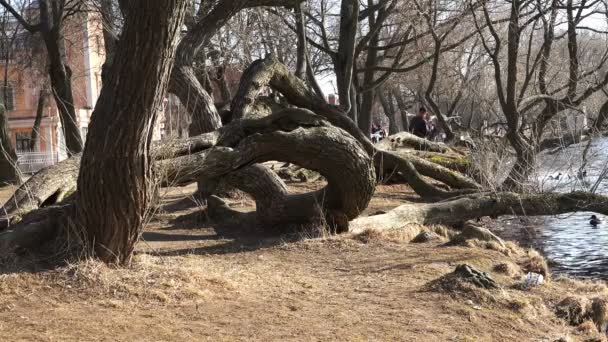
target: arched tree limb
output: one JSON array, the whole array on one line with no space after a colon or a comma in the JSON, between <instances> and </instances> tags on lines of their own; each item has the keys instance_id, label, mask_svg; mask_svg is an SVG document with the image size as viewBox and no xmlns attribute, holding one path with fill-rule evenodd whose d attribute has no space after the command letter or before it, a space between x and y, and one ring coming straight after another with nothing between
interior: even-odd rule
<instances>
[{"instance_id":1,"label":"arched tree limb","mask_svg":"<svg viewBox=\"0 0 608 342\"><path fill-rule=\"evenodd\" d=\"M191 181L197 177L212 179L249 165L270 160L274 160L293 163L318 172L327 179L329 185L322 191L315 194L315 201L327 212L334 212L329 216L335 216L339 213L345 215L347 220L354 219L366 207L374 191L375 177L371 158L353 138L341 130L332 126L320 117L308 111L299 109L289 109L278 114L255 120L242 120L231 125L230 133L226 133L226 139L220 138L217 146L197 154L185 156L157 163L160 170L166 170L164 176L169 182L180 183ZM304 206L296 206L286 211L298 208L303 211ZM282 217L286 220L292 214Z\"/></svg>"}]
</instances>

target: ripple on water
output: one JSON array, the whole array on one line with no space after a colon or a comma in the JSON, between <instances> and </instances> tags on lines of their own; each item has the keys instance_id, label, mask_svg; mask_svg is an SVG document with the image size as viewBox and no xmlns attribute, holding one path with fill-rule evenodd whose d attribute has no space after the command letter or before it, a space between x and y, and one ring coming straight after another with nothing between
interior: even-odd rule
<instances>
[{"instance_id":1,"label":"ripple on water","mask_svg":"<svg viewBox=\"0 0 608 342\"><path fill-rule=\"evenodd\" d=\"M545 224L534 239L533 245L543 253L551 262L553 273L564 273L581 277L590 277L608 279L608 243L608 226L602 225L595 227L589 224L589 218L594 213L586 212L549 217L545 220ZM608 218L598 215L604 222Z\"/></svg>"},{"instance_id":2,"label":"ripple on water","mask_svg":"<svg viewBox=\"0 0 608 342\"><path fill-rule=\"evenodd\" d=\"M608 224L608 217L596 214L604 223L594 228L589 222L592 212L580 212L570 214L550 217L546 217L543 224L539 228L536 235L532 237L532 245L543 253L551 263L551 268L554 273L563 273L579 277L590 278L608 279ZM539 158L539 181L543 184L552 186L554 191L566 192L581 189L588 190L604 169L608 168L608 139L604 138L593 143L588 156L588 162L585 168L587 172L587 183L574 180L581 163L582 152L586 144L569 147L557 155L544 155ZM597 188L596 192L602 194L608 194L608 180L604 179ZM554 175L562 173L561 181L550 180L548 175Z\"/></svg>"}]
</instances>

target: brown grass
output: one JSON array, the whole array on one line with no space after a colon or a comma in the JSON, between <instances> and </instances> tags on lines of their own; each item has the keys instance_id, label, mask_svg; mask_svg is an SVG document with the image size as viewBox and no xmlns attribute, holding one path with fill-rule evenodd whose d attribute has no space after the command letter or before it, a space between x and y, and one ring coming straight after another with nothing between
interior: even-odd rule
<instances>
[{"instance_id":1,"label":"brown grass","mask_svg":"<svg viewBox=\"0 0 608 342\"><path fill-rule=\"evenodd\" d=\"M129 268L112 268L94 261L85 261L53 270L33 269L31 265L12 265L12 271L22 266L35 272L9 272L7 267L0 268L0 340L98 341L249 340L279 341L322 340L358 341L377 340L462 341L514 341L553 340L567 336L580 340L598 335L596 330L568 326L554 315L554 306L564 298L574 294L591 298L608 295L605 284L597 282L582 282L560 277L528 291L520 291L515 286L522 278L494 270L497 264L523 265L537 256L510 243L504 251L497 251L495 246L446 247L442 241L419 244L410 243L413 231L428 229L445 237L453 234L445 227L412 227L410 231L367 231L357 236L325 237L293 241L286 237L273 238L209 226L198 214L199 206L164 211L153 220L144 235L133 263ZM500 290L480 290L466 283L446 282L447 276L461 262L490 273L504 287ZM403 187L381 186L377 193L370 211L391 209L407 198L409 192ZM244 210L251 208L244 199L233 205ZM293 184L298 192L312 185ZM170 193L178 200L180 189Z\"/></svg>"},{"instance_id":2,"label":"brown grass","mask_svg":"<svg viewBox=\"0 0 608 342\"><path fill-rule=\"evenodd\" d=\"M548 266L545 258L533 250L528 250L528 258L520 265L525 272L532 272L536 273L541 274L546 278L548 278L550 274Z\"/></svg>"}]
</instances>

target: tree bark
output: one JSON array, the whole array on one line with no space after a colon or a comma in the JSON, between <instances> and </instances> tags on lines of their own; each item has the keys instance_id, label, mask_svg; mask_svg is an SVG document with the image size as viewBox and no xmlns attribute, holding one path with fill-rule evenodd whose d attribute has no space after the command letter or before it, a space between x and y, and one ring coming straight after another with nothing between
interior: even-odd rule
<instances>
[{"instance_id":1,"label":"tree bark","mask_svg":"<svg viewBox=\"0 0 608 342\"><path fill-rule=\"evenodd\" d=\"M113 62L116 46L118 41L116 29L116 15L112 0L100 0L100 9L103 25L103 33L105 56L105 60L102 66L102 71L101 76L104 83L106 81L108 74Z\"/></svg>"},{"instance_id":2,"label":"tree bark","mask_svg":"<svg viewBox=\"0 0 608 342\"><path fill-rule=\"evenodd\" d=\"M304 1L294 7L294 12L296 24L297 46L296 63L295 76L305 81L308 60L307 59L308 52L307 51L306 21L304 13L305 5Z\"/></svg>"},{"instance_id":3,"label":"tree bark","mask_svg":"<svg viewBox=\"0 0 608 342\"><path fill-rule=\"evenodd\" d=\"M145 0L122 0L126 12L124 28L117 50L113 66L100 96L89 127L89 139L83 154L78 182L75 219L91 252L104 262L124 264L130 261L134 247L147 216L153 193L153 179L150 152L153 126L165 95L174 58L176 43L184 18L187 0L160 0L153 3Z\"/></svg>"},{"instance_id":4,"label":"tree bark","mask_svg":"<svg viewBox=\"0 0 608 342\"><path fill-rule=\"evenodd\" d=\"M402 121L403 131L405 132L409 132L409 119L407 115L408 114L407 110L407 106L405 101L402 95L398 93L396 89L392 89L391 93L397 103L401 117Z\"/></svg>"},{"instance_id":5,"label":"tree bark","mask_svg":"<svg viewBox=\"0 0 608 342\"><path fill-rule=\"evenodd\" d=\"M221 118L214 104L213 99L196 78L193 68L194 58L214 34L242 9L260 6L292 6L299 3L299 0L226 0L217 2L209 12L201 16L181 40L177 48L175 64L171 78L169 91L177 96L193 118L190 130L190 136L213 131L221 126Z\"/></svg>"},{"instance_id":6,"label":"tree bark","mask_svg":"<svg viewBox=\"0 0 608 342\"><path fill-rule=\"evenodd\" d=\"M269 55L263 59L254 61L244 72L239 85L239 88L233 99L231 106L232 110L232 120L239 120L250 116L257 109L258 103L256 103L256 99L269 84L271 80L280 71L274 70L283 66L274 56Z\"/></svg>"},{"instance_id":7,"label":"tree bark","mask_svg":"<svg viewBox=\"0 0 608 342\"><path fill-rule=\"evenodd\" d=\"M176 66L173 70L170 82L170 86L171 92L177 96L190 114L192 118L189 134L192 136L213 131L221 126L221 118L217 109L211 96L203 87L197 78L192 67L187 65L185 66Z\"/></svg>"},{"instance_id":8,"label":"tree bark","mask_svg":"<svg viewBox=\"0 0 608 342\"><path fill-rule=\"evenodd\" d=\"M351 232L360 233L367 229L399 229L412 224L418 224L431 225L435 224L450 225L456 225L472 219L486 216L495 217L506 215L536 216L555 215L579 211L590 211L602 214L608 214L608 197L584 192L575 192L563 194L541 194L525 195L506 192L504 193L476 194L442 202L429 204L408 204L400 206L382 215L362 217L351 222Z\"/></svg>"},{"instance_id":9,"label":"tree bark","mask_svg":"<svg viewBox=\"0 0 608 342\"><path fill-rule=\"evenodd\" d=\"M5 221L4 224L0 224L0 230L12 222L20 220L20 217L30 212L48 205L53 205L60 202L71 193L75 192L80 165L80 155L76 155L38 172L20 186L9 200L4 205L0 211Z\"/></svg>"},{"instance_id":10,"label":"tree bark","mask_svg":"<svg viewBox=\"0 0 608 342\"><path fill-rule=\"evenodd\" d=\"M351 102L351 94L350 89L352 85L356 37L358 25L359 7L359 1L346 0L342 0L340 14L340 26L338 46L338 50L334 57L334 65L341 108L348 113L355 104Z\"/></svg>"},{"instance_id":11,"label":"tree bark","mask_svg":"<svg viewBox=\"0 0 608 342\"><path fill-rule=\"evenodd\" d=\"M38 145L40 126L44 113L44 108L46 103L47 91L46 89L42 88L40 91L38 100L37 104L36 117L32 129L30 144L31 151L36 151L36 146Z\"/></svg>"},{"instance_id":12,"label":"tree bark","mask_svg":"<svg viewBox=\"0 0 608 342\"><path fill-rule=\"evenodd\" d=\"M83 143L75 110L71 79L72 75L71 69L67 64L65 59L66 55L64 40L62 33L63 27L59 26L64 19L60 17L64 14L56 11L49 11L48 5L46 1L39 1L40 20L42 28L40 32L45 43L49 65L49 71L52 91L60 116L63 134L65 138L67 152L69 156L82 152L83 148Z\"/></svg>"},{"instance_id":13,"label":"tree bark","mask_svg":"<svg viewBox=\"0 0 608 342\"><path fill-rule=\"evenodd\" d=\"M373 109L377 94L375 88L369 88L361 93L362 100L360 109L358 115L358 125L361 130L368 135L371 133L371 129L373 118ZM363 86L373 84L375 77L375 73L373 68L378 64L378 50L374 49L368 49L365 64L365 70L363 74ZM368 24L370 31L376 26L376 16L373 12L368 15ZM370 46L377 46L379 41L379 33L378 30L372 34L369 43ZM368 1L368 6L373 5L373 1Z\"/></svg>"},{"instance_id":14,"label":"tree bark","mask_svg":"<svg viewBox=\"0 0 608 342\"><path fill-rule=\"evenodd\" d=\"M379 98L385 114L389 121L389 135L397 134L400 130L397 124L395 107L392 101L392 97L389 92L388 94L382 90L378 92Z\"/></svg>"},{"instance_id":15,"label":"tree bark","mask_svg":"<svg viewBox=\"0 0 608 342\"><path fill-rule=\"evenodd\" d=\"M591 129L592 132L597 132L601 131L605 121L608 116L608 99L602 106L600 109L597 119L595 120Z\"/></svg>"},{"instance_id":16,"label":"tree bark","mask_svg":"<svg viewBox=\"0 0 608 342\"><path fill-rule=\"evenodd\" d=\"M11 140L11 137L8 125L8 120L4 106L0 104L0 148L1 146L0 155L0 185L7 184L19 184L21 180L20 174L18 169L16 152Z\"/></svg>"}]
</instances>

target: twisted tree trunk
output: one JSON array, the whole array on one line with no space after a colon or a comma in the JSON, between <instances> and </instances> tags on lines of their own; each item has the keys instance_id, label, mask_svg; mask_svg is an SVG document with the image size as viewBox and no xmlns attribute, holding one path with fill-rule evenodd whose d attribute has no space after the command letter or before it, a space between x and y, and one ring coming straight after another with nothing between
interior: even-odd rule
<instances>
[{"instance_id":1,"label":"twisted tree trunk","mask_svg":"<svg viewBox=\"0 0 608 342\"><path fill-rule=\"evenodd\" d=\"M113 64L106 84L102 90L90 123L89 140L82 157L76 201L75 222L82 231L83 239L93 254L108 263L128 263L148 213L152 196L153 180L150 154L152 129L166 92L175 52L176 42L183 22L187 0L160 0L153 3L143 0L131 0L123 4L126 20Z\"/></svg>"},{"instance_id":2,"label":"twisted tree trunk","mask_svg":"<svg viewBox=\"0 0 608 342\"><path fill-rule=\"evenodd\" d=\"M227 176L256 198L258 223L269 226L279 226L290 223L306 224L323 222L336 231L348 230L348 221L358 216L367 206L374 192L375 178L372 160L359 143L343 130L334 127L320 117L306 110L290 109L261 119L236 121L221 132L215 146L198 152L155 162L154 174L173 184L180 184L199 179L212 180ZM0 243L8 241L13 250L16 246L29 247L40 242L36 234L46 235L57 230L57 215L49 216L41 213L53 211L56 205L26 213L21 209L21 221L5 222L4 228L9 230L0 234ZM273 174L265 174L266 169L253 164L267 160L275 160L291 162L319 172L326 177L328 184L325 189L307 194L288 195L284 184ZM98 230L101 224L119 223L116 216L101 210L99 202L89 217L97 229L86 234L95 234L96 242L107 237ZM91 194L99 200L107 199L102 205L109 206L108 202L116 203L122 215L130 215L127 205L134 206L138 203L128 203L128 197L101 197ZM83 211L82 198L87 196L80 191L91 188L79 187L74 204L70 201L63 204L54 212L58 214L74 207L79 214ZM128 234L129 240L136 238L139 231L127 230L123 227L121 231L105 230L114 238ZM61 173L74 174L72 167L77 165L77 158L73 157L62 164ZM109 250L107 243L95 245L102 250L97 252L99 256ZM22 204L37 206L37 201L28 201L24 194ZM16 207L16 199L6 204L5 210ZM110 260L121 254L115 249L110 256ZM127 196L112 188L112 193ZM178 148L174 152L183 153L184 149ZM43 176L35 175L36 179L43 180ZM95 217L101 213L104 217ZM138 222L131 218L130 222Z\"/></svg>"}]
</instances>

